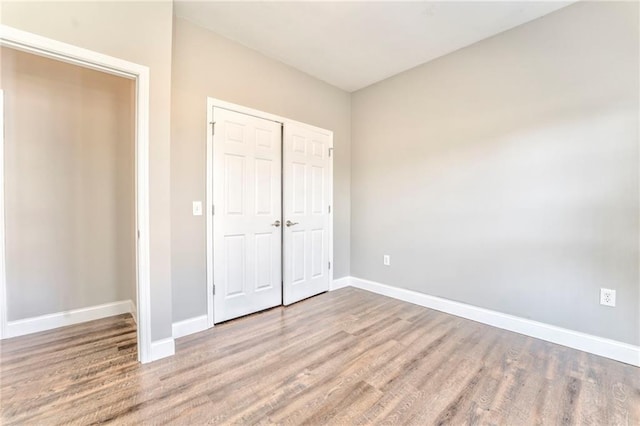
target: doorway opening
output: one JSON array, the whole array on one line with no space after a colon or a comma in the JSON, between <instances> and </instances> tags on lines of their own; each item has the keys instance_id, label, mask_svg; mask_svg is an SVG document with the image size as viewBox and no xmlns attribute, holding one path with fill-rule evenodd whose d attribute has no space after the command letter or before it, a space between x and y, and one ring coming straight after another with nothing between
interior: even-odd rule
<instances>
[{"instance_id":1,"label":"doorway opening","mask_svg":"<svg viewBox=\"0 0 640 426\"><path fill-rule=\"evenodd\" d=\"M134 342L137 361L152 362L150 325L148 156L149 72L147 67L5 26L0 26L0 41L3 63L2 84L0 92L2 124L7 133L0 138L0 212L0 294L0 335L3 339L113 315L128 314L136 332ZM52 86L44 88L45 81Z\"/></svg>"},{"instance_id":2,"label":"doorway opening","mask_svg":"<svg viewBox=\"0 0 640 426\"><path fill-rule=\"evenodd\" d=\"M0 46L5 113L4 163L7 338L115 315L122 315L135 337L135 323L129 314L136 315L135 145L135 84L132 80Z\"/></svg>"}]
</instances>

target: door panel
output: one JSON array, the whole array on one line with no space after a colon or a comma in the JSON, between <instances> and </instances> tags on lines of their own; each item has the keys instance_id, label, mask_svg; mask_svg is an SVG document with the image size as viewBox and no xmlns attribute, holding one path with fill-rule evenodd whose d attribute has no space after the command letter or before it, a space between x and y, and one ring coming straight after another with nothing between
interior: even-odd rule
<instances>
[{"instance_id":1,"label":"door panel","mask_svg":"<svg viewBox=\"0 0 640 426\"><path fill-rule=\"evenodd\" d=\"M291 167L292 184L293 190L291 203L293 208L291 212L297 215L304 215L306 211L306 165L301 163L292 163Z\"/></svg>"},{"instance_id":2,"label":"door panel","mask_svg":"<svg viewBox=\"0 0 640 426\"><path fill-rule=\"evenodd\" d=\"M275 206L273 204L274 201L272 183L273 179L277 178L276 174L280 174L280 170L274 170L273 164L273 160L256 159L256 165L255 182L256 190L255 194L256 204L256 215L273 215L273 210Z\"/></svg>"},{"instance_id":3,"label":"door panel","mask_svg":"<svg viewBox=\"0 0 640 426\"><path fill-rule=\"evenodd\" d=\"M293 225L284 227L284 259L283 270L284 304L286 305L329 290L329 203L330 195L329 152L331 137L303 125L287 124L284 131L283 168L283 220L285 224L290 221Z\"/></svg>"},{"instance_id":4,"label":"door panel","mask_svg":"<svg viewBox=\"0 0 640 426\"><path fill-rule=\"evenodd\" d=\"M255 283L255 290L265 290L273 288L275 283L272 281L273 275L273 254L271 248L273 245L273 237L272 233L267 233L263 234L257 234L255 241L256 264Z\"/></svg>"},{"instance_id":5,"label":"door panel","mask_svg":"<svg viewBox=\"0 0 640 426\"><path fill-rule=\"evenodd\" d=\"M225 237L225 276L226 280L225 293L226 297L231 297L245 294L244 290L245 286L245 235L229 235Z\"/></svg>"},{"instance_id":6,"label":"door panel","mask_svg":"<svg viewBox=\"0 0 640 426\"><path fill-rule=\"evenodd\" d=\"M326 267L325 262L324 231L324 229L315 229L311 231L312 238L311 241L311 251L312 255L311 260L311 278L316 278L322 276Z\"/></svg>"},{"instance_id":7,"label":"door panel","mask_svg":"<svg viewBox=\"0 0 640 426\"><path fill-rule=\"evenodd\" d=\"M312 206L312 212L317 215L323 214L325 209L328 204L324 198L325 194L324 187L325 182L324 171L322 167L315 166L311 166L312 176L311 188Z\"/></svg>"},{"instance_id":8,"label":"door panel","mask_svg":"<svg viewBox=\"0 0 640 426\"><path fill-rule=\"evenodd\" d=\"M290 264L286 265L292 267L292 283L294 284L303 283L305 279L305 258L306 253L305 244L306 234L304 230L292 230L290 236L291 243L286 245L291 248L291 260Z\"/></svg>"},{"instance_id":9,"label":"door panel","mask_svg":"<svg viewBox=\"0 0 640 426\"><path fill-rule=\"evenodd\" d=\"M214 206L213 229L213 273L216 292L214 299L214 322L220 322L275 306L280 305L282 299L281 272L282 228L272 225L281 218L281 124L219 108L214 108L215 131L213 141L213 202Z\"/></svg>"},{"instance_id":10,"label":"door panel","mask_svg":"<svg viewBox=\"0 0 640 426\"><path fill-rule=\"evenodd\" d=\"M228 215L241 215L244 213L245 171L245 157L241 156L225 154L225 170L224 189L226 202L225 205L225 210Z\"/></svg>"}]
</instances>

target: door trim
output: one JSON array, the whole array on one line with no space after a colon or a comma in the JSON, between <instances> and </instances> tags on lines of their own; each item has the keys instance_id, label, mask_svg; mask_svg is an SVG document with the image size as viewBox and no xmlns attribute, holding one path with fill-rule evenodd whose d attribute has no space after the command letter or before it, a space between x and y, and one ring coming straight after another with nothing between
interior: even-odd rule
<instances>
[{"instance_id":1,"label":"door trim","mask_svg":"<svg viewBox=\"0 0 640 426\"><path fill-rule=\"evenodd\" d=\"M135 104L136 117L135 146L136 225L139 235L136 240L137 290L137 330L138 360L143 363L152 362L151 332L150 269L149 177L149 68L145 66L20 30L4 25L0 25L0 45L29 53L134 80L136 89ZM4 248L5 241L4 198L4 131L0 135L0 294L2 301L0 305L0 338L6 337L7 312L6 299L6 262ZM3 116L3 105L0 110Z\"/></svg>"},{"instance_id":2,"label":"door trim","mask_svg":"<svg viewBox=\"0 0 640 426\"><path fill-rule=\"evenodd\" d=\"M327 135L330 139L329 147L333 151L333 132L301 122L251 108L235 104L211 97L207 97L206 146L206 251L207 310L207 324L209 328L214 327L213 262L213 173L213 111L214 107L220 108L280 123L285 127L292 124L307 127L319 133ZM333 256L333 224L334 214L333 185L333 155L331 155L329 163L329 201L332 209L329 215L329 259L331 266L329 273L329 283L333 282L334 261Z\"/></svg>"}]
</instances>

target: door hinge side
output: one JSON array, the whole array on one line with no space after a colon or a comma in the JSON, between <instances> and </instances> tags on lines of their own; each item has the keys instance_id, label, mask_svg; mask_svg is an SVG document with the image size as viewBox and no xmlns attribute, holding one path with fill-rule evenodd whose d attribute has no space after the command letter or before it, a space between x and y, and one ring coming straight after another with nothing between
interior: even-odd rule
<instances>
[{"instance_id":1,"label":"door hinge side","mask_svg":"<svg viewBox=\"0 0 640 426\"><path fill-rule=\"evenodd\" d=\"M216 122L210 122L212 130L210 131L212 131L212 135L215 135L215 126Z\"/></svg>"},{"instance_id":2,"label":"door hinge side","mask_svg":"<svg viewBox=\"0 0 640 426\"><path fill-rule=\"evenodd\" d=\"M328 213L331 213L331 207L329 204L328 209Z\"/></svg>"},{"instance_id":3,"label":"door hinge side","mask_svg":"<svg viewBox=\"0 0 640 426\"><path fill-rule=\"evenodd\" d=\"M330 271L331 267L331 262L328 262L328 268Z\"/></svg>"},{"instance_id":4,"label":"door hinge side","mask_svg":"<svg viewBox=\"0 0 640 426\"><path fill-rule=\"evenodd\" d=\"M217 294L216 293L216 286L217 285L213 284L213 295Z\"/></svg>"},{"instance_id":5,"label":"door hinge side","mask_svg":"<svg viewBox=\"0 0 640 426\"><path fill-rule=\"evenodd\" d=\"M331 146L329 149L328 147L328 154L330 158L332 155L333 149Z\"/></svg>"}]
</instances>

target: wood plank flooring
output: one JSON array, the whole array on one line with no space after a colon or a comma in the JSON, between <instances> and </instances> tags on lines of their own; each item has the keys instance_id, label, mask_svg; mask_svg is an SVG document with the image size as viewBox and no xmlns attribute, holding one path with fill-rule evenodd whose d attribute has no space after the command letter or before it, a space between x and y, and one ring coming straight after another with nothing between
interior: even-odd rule
<instances>
[{"instance_id":1,"label":"wood plank flooring","mask_svg":"<svg viewBox=\"0 0 640 426\"><path fill-rule=\"evenodd\" d=\"M107 422L122 424L343 424L347 425L382 424L509 424L640 425L640 369L617 362L356 289L348 288L317 296L287 308L281 307L216 326L211 330L178 339L176 356L146 365L137 364L135 325L130 316L120 316L4 341L0 350L0 399L3 424L89 424Z\"/></svg>"}]
</instances>

